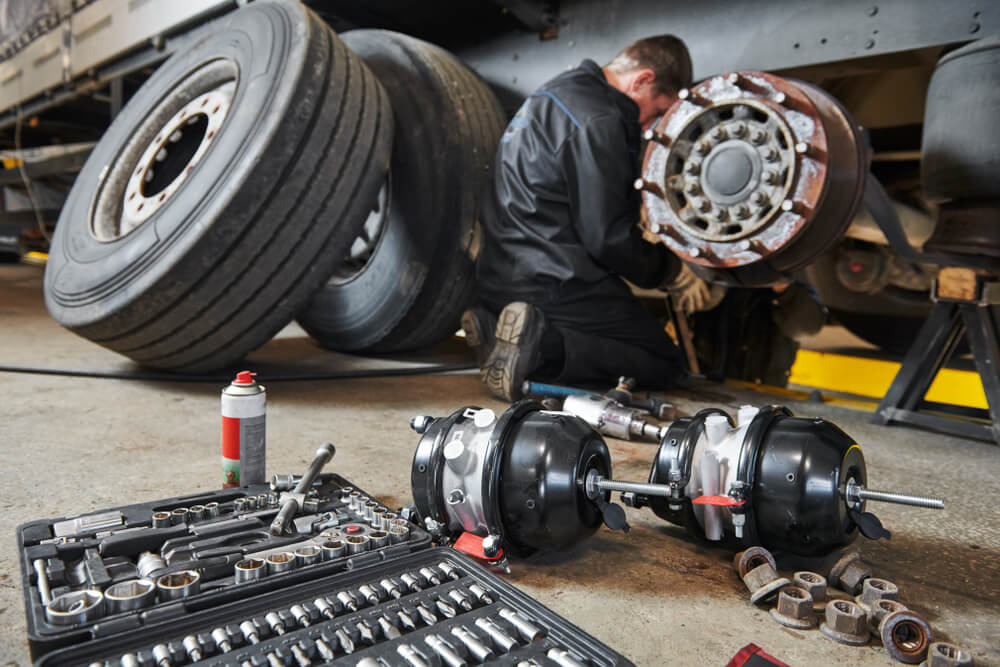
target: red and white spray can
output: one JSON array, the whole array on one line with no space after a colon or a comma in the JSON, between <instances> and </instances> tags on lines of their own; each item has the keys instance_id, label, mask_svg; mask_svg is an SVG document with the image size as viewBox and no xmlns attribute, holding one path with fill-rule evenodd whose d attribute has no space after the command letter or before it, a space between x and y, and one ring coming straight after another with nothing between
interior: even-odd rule
<instances>
[{"instance_id":1,"label":"red and white spray can","mask_svg":"<svg viewBox=\"0 0 1000 667\"><path fill-rule=\"evenodd\" d=\"M243 485L264 483L266 474L266 448L265 429L266 395L265 388L254 380L255 373L244 371L238 373L234 381L221 392L223 488L231 488Z\"/></svg>"}]
</instances>

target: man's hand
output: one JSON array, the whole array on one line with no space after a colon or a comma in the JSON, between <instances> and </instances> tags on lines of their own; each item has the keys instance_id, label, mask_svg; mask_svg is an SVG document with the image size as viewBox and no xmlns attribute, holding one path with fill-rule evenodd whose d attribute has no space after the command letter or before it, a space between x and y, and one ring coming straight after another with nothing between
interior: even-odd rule
<instances>
[{"instance_id":1,"label":"man's hand","mask_svg":"<svg viewBox=\"0 0 1000 667\"><path fill-rule=\"evenodd\" d=\"M712 286L695 274L686 263L682 263L681 268L676 276L662 287L673 299L675 306L683 312L688 314L713 308L720 302L725 293L725 288L720 286Z\"/></svg>"}]
</instances>

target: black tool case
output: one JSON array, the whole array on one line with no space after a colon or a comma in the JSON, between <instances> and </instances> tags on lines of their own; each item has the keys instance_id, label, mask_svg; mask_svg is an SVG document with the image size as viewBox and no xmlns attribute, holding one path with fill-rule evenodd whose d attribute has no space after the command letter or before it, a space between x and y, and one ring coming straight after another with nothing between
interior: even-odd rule
<instances>
[{"instance_id":1,"label":"black tool case","mask_svg":"<svg viewBox=\"0 0 1000 667\"><path fill-rule=\"evenodd\" d=\"M431 546L429 533L397 516L390 510L337 474L320 474L295 520L297 535L276 537L268 535L268 528L278 509L278 494L264 483L119 507L74 517L34 521L18 526L17 535L29 642L34 659L53 649L118 634L144 635L147 628L203 610L210 609L332 574L360 568ZM112 612L104 601L104 611L91 621L58 625L49 621L39 592L35 561L43 562L53 598L74 590L97 589L105 593L115 584L144 578L137 575L137 562L145 551L164 556L166 569L157 569L145 581L155 582L165 574L195 570L199 575L199 592L171 600L159 600L159 589L151 603L131 611ZM269 554L293 553L311 545L319 547L330 542L340 542L344 553L336 555L337 549L320 549L319 560L309 564L297 557L286 564L288 571L265 574L257 580L237 583L234 574L236 564L252 556L261 561ZM346 537L366 535L360 553L347 553ZM388 540L389 523L405 524L407 536ZM161 528L152 528L153 517L167 515L177 523ZM379 520L371 519L377 507ZM196 517L190 508L200 508Z\"/></svg>"},{"instance_id":2,"label":"black tool case","mask_svg":"<svg viewBox=\"0 0 1000 667\"><path fill-rule=\"evenodd\" d=\"M296 520L300 536L244 545L241 539L263 537L277 509L268 486L260 485L117 508L78 517L30 522L19 527L18 536L29 640L36 665L91 665L153 667L194 664L304 667L325 664L420 667L456 667L463 664L554 665L565 667L631 665L627 660L464 555L450 548L432 548L429 534L410 523L406 540L293 568L242 584L235 581L232 561L266 553L279 553L372 530L374 513L398 523L404 521L338 475L320 475L308 503ZM66 627L49 623L39 593L34 561L44 562L53 597L84 586L106 590L116 583L135 578L135 549L154 550L163 549L178 561L162 573L206 563L204 582L199 593L129 611L103 614L94 620ZM216 517L175 524L169 533L156 533L150 526L152 514L218 502ZM260 522L264 527L230 534L244 537L228 540L210 526L233 520ZM207 539L164 541L162 537L185 531L184 526ZM93 559L100 539L111 545L107 558ZM264 508L241 508L249 497ZM165 576L158 570L149 579Z\"/></svg>"}]
</instances>

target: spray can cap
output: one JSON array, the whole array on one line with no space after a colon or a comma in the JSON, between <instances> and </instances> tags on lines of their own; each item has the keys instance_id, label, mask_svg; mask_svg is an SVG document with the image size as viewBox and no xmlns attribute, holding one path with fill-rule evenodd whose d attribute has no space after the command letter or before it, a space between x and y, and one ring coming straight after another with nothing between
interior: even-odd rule
<instances>
[{"instance_id":1,"label":"spray can cap","mask_svg":"<svg viewBox=\"0 0 1000 667\"><path fill-rule=\"evenodd\" d=\"M254 384L255 382L253 378L258 374L255 372L246 371L242 371L237 374L233 384L246 385Z\"/></svg>"}]
</instances>

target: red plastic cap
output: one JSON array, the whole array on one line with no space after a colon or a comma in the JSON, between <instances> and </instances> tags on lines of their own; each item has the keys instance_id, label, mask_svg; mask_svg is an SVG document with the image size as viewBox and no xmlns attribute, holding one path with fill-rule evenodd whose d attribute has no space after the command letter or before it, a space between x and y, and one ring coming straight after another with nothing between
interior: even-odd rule
<instances>
[{"instance_id":1,"label":"red plastic cap","mask_svg":"<svg viewBox=\"0 0 1000 667\"><path fill-rule=\"evenodd\" d=\"M258 374L255 372L246 371L242 371L237 374L233 384L242 384L247 385L252 384L255 382L253 378Z\"/></svg>"}]
</instances>

